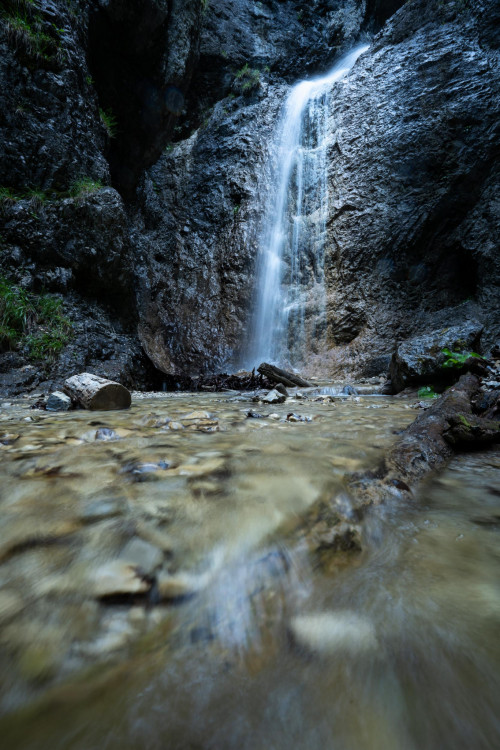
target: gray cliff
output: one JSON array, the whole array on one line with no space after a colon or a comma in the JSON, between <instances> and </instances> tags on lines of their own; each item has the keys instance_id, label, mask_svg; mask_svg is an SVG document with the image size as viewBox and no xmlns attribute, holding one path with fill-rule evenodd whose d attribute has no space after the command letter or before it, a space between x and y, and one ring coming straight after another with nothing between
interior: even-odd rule
<instances>
[{"instance_id":1,"label":"gray cliff","mask_svg":"<svg viewBox=\"0 0 500 750\"><path fill-rule=\"evenodd\" d=\"M40 369L22 350L0 352L0 388L9 393L44 385L85 369L140 387L157 387L193 375L238 365L247 344L255 291L258 232L268 194L270 145L283 100L293 82L325 71L340 55L361 40L372 45L333 92L329 126L329 206L326 253L327 340L306 365L310 374L385 374L396 343L424 331L478 320L483 327L482 347L486 353L500 338L498 247L500 229L498 149L500 11L495 1L381 0L317 0L306 4L288 0L173 0L148 0L139 6L131 0L37 0L22 24L17 22L14 0L3 0L0 24L0 235L0 273L34 294L44 289L62 296L74 334L60 355Z\"/></svg>"}]
</instances>

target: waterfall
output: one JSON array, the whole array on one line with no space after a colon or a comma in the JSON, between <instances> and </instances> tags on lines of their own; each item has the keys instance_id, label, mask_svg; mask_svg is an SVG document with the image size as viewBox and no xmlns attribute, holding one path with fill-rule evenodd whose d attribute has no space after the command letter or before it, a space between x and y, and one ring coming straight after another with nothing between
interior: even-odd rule
<instances>
[{"instance_id":1,"label":"waterfall","mask_svg":"<svg viewBox=\"0 0 500 750\"><path fill-rule=\"evenodd\" d=\"M274 163L271 181L272 188L267 198L267 208L260 236L257 270L257 295L249 358L253 365L263 360L296 366L326 337L326 297L324 263L325 234L328 210L327 161L327 122L332 85L348 72L358 58L368 47L363 45L342 58L326 76L298 83L293 87L284 104L271 150Z\"/></svg>"}]
</instances>

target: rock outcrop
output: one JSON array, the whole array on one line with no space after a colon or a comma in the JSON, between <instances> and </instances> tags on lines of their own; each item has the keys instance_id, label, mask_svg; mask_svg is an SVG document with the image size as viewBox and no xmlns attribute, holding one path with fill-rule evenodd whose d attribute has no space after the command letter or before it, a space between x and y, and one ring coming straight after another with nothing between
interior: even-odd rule
<instances>
[{"instance_id":1,"label":"rock outcrop","mask_svg":"<svg viewBox=\"0 0 500 750\"><path fill-rule=\"evenodd\" d=\"M327 266L329 350L321 363L331 370L359 368L369 372L386 361L399 340L476 319L484 326L482 345L487 353L500 333L498 309L500 274L493 260L498 251L500 215L497 193L499 189L500 40L497 3L446 3L411 0L391 18L346 80L337 85L331 114L330 189L334 207L330 218Z\"/></svg>"}]
</instances>

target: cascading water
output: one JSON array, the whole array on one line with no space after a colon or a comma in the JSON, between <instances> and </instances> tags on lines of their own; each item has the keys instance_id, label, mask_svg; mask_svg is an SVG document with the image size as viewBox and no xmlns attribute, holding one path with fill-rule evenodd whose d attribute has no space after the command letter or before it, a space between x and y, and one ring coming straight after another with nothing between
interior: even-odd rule
<instances>
[{"instance_id":1,"label":"cascading water","mask_svg":"<svg viewBox=\"0 0 500 750\"><path fill-rule=\"evenodd\" d=\"M340 60L326 76L296 84L292 89L284 105L272 151L276 158L272 182L276 192L268 198L268 206L261 234L257 276L257 297L249 357L252 364L263 360L295 366L301 363L326 335L326 298L324 264L324 254L328 200L327 175L327 121L332 85L347 73L367 47L362 45Z\"/></svg>"}]
</instances>

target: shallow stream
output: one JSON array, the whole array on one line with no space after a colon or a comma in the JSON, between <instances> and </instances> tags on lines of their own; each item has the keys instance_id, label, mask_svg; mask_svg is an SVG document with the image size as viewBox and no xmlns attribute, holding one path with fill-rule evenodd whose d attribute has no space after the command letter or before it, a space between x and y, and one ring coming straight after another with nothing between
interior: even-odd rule
<instances>
[{"instance_id":1,"label":"shallow stream","mask_svg":"<svg viewBox=\"0 0 500 750\"><path fill-rule=\"evenodd\" d=\"M0 665L2 677L0 696L2 745L10 750L121 749L284 749L395 750L496 748L500 743L500 585L498 581L500 510L499 451L457 458L443 475L425 484L412 506L373 508L361 524L361 551L338 552L325 564L288 533L312 504L344 497L343 474L377 466L383 451L415 416L411 401L371 396L298 400L271 406L253 403L249 397L231 393L136 396L130 411L54 414L29 409L29 399L2 404L0 411Z\"/></svg>"}]
</instances>

